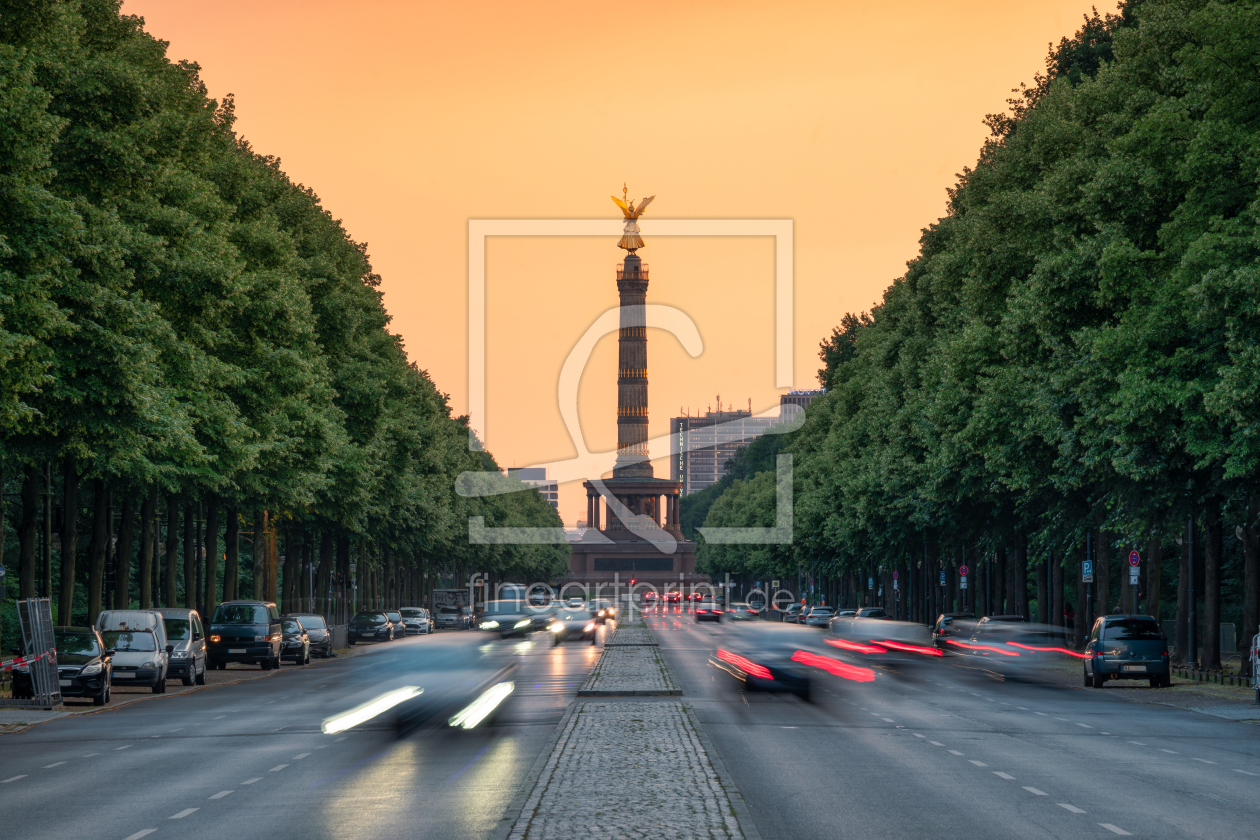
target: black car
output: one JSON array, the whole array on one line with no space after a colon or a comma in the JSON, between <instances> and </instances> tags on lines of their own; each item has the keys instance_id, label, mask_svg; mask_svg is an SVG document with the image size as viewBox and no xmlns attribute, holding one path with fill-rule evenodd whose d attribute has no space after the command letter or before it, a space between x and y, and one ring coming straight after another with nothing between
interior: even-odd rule
<instances>
[{"instance_id":1,"label":"black car","mask_svg":"<svg viewBox=\"0 0 1260 840\"><path fill-rule=\"evenodd\" d=\"M297 619L306 631L310 644L310 652L325 658L333 656L332 637L323 616L312 614L295 614L290 617Z\"/></svg>"},{"instance_id":2,"label":"black car","mask_svg":"<svg viewBox=\"0 0 1260 840\"><path fill-rule=\"evenodd\" d=\"M370 641L393 641L395 637L395 625L384 612L367 611L358 613L352 618L348 626L348 642L352 645L357 642Z\"/></svg>"},{"instance_id":3,"label":"black car","mask_svg":"<svg viewBox=\"0 0 1260 840\"><path fill-rule=\"evenodd\" d=\"M724 611L714 600L706 599L697 604L695 610L695 618L696 622L706 621L721 622Z\"/></svg>"},{"instance_id":4,"label":"black car","mask_svg":"<svg viewBox=\"0 0 1260 840\"><path fill-rule=\"evenodd\" d=\"M1085 651L1088 656L1083 663L1085 685L1100 689L1107 680L1122 679L1148 679L1151 688L1170 686L1170 660L1166 638L1159 623L1152 616L1136 615L1112 615L1098 618L1094 623Z\"/></svg>"},{"instance_id":5,"label":"black car","mask_svg":"<svg viewBox=\"0 0 1260 840\"><path fill-rule=\"evenodd\" d=\"M756 631L750 631L724 641L724 645L708 658L710 666L733 677L747 691L785 692L793 694L809 702L811 694L811 669L805 660L812 656L817 659L827 659L797 649L798 637L781 632L791 630L775 624L762 623Z\"/></svg>"},{"instance_id":6,"label":"black car","mask_svg":"<svg viewBox=\"0 0 1260 840\"><path fill-rule=\"evenodd\" d=\"M281 661L282 633L280 614L274 603L249 600L223 602L217 607L211 620L207 659L210 668L223 670L229 662L259 664L263 670L278 669Z\"/></svg>"},{"instance_id":7,"label":"black car","mask_svg":"<svg viewBox=\"0 0 1260 840\"><path fill-rule=\"evenodd\" d=\"M528 609L523 601L513 600L486 601L478 628L482 630L498 632L503 639L512 636L523 636L533 629L533 612Z\"/></svg>"},{"instance_id":8,"label":"black car","mask_svg":"<svg viewBox=\"0 0 1260 840\"><path fill-rule=\"evenodd\" d=\"M297 665L306 665L310 663L310 643L308 635L303 625L296 616L286 615L281 618L282 637L281 660L292 660Z\"/></svg>"},{"instance_id":9,"label":"black car","mask_svg":"<svg viewBox=\"0 0 1260 840\"><path fill-rule=\"evenodd\" d=\"M53 629L61 696L65 698L91 698L95 706L104 706L110 699L111 659L114 652L106 649L98 631L89 627L58 627ZM33 697L34 692L29 670L20 666L13 669L12 694L17 699Z\"/></svg>"}]
</instances>

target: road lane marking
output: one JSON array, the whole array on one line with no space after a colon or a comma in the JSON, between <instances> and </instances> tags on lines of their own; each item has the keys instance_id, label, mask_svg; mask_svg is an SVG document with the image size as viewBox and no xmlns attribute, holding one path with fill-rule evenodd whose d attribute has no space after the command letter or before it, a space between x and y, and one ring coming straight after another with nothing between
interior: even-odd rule
<instances>
[{"instance_id":1,"label":"road lane marking","mask_svg":"<svg viewBox=\"0 0 1260 840\"><path fill-rule=\"evenodd\" d=\"M62 765L66 763L65 761L61 761L49 765L45 765L43 769L51 769Z\"/></svg>"},{"instance_id":2,"label":"road lane marking","mask_svg":"<svg viewBox=\"0 0 1260 840\"><path fill-rule=\"evenodd\" d=\"M1131 833L1124 830L1110 823L1099 823L1100 826L1118 835L1127 836L1132 836Z\"/></svg>"},{"instance_id":3,"label":"road lane marking","mask_svg":"<svg viewBox=\"0 0 1260 840\"><path fill-rule=\"evenodd\" d=\"M936 741L929 741L930 744L940 747L944 747L944 744L941 743Z\"/></svg>"},{"instance_id":4,"label":"road lane marking","mask_svg":"<svg viewBox=\"0 0 1260 840\"><path fill-rule=\"evenodd\" d=\"M336 738L334 742L338 742L346 740L346 736L343 736Z\"/></svg>"},{"instance_id":5,"label":"road lane marking","mask_svg":"<svg viewBox=\"0 0 1260 840\"><path fill-rule=\"evenodd\" d=\"M234 790L225 790L213 795L208 798L214 800L223 798L230 794L234 792Z\"/></svg>"},{"instance_id":6,"label":"road lane marking","mask_svg":"<svg viewBox=\"0 0 1260 840\"><path fill-rule=\"evenodd\" d=\"M923 735L918 733L914 733L915 737L923 738L927 737Z\"/></svg>"},{"instance_id":7,"label":"road lane marking","mask_svg":"<svg viewBox=\"0 0 1260 840\"><path fill-rule=\"evenodd\" d=\"M217 720L222 719L226 717L226 715L221 715L214 718L213 719L213 720Z\"/></svg>"},{"instance_id":8,"label":"road lane marking","mask_svg":"<svg viewBox=\"0 0 1260 840\"><path fill-rule=\"evenodd\" d=\"M289 766L288 764L281 764L271 768L269 772L277 772Z\"/></svg>"},{"instance_id":9,"label":"road lane marking","mask_svg":"<svg viewBox=\"0 0 1260 840\"><path fill-rule=\"evenodd\" d=\"M1046 713L1039 712L1035 712L1035 714L1041 715L1043 716L1047 716Z\"/></svg>"},{"instance_id":10,"label":"road lane marking","mask_svg":"<svg viewBox=\"0 0 1260 840\"><path fill-rule=\"evenodd\" d=\"M244 785L252 784L262 779L262 777L256 777L247 780L241 783Z\"/></svg>"},{"instance_id":11,"label":"road lane marking","mask_svg":"<svg viewBox=\"0 0 1260 840\"><path fill-rule=\"evenodd\" d=\"M965 754L961 752L954 750L949 750L950 753L957 756L961 756Z\"/></svg>"},{"instance_id":12,"label":"road lane marking","mask_svg":"<svg viewBox=\"0 0 1260 840\"><path fill-rule=\"evenodd\" d=\"M115 751L119 750L123 750L135 745L124 745L126 746L122 746L115 748Z\"/></svg>"},{"instance_id":13,"label":"road lane marking","mask_svg":"<svg viewBox=\"0 0 1260 840\"><path fill-rule=\"evenodd\" d=\"M1070 722L1068 719L1060 718L1061 717L1057 717L1054 719L1065 722Z\"/></svg>"},{"instance_id":14,"label":"road lane marking","mask_svg":"<svg viewBox=\"0 0 1260 840\"><path fill-rule=\"evenodd\" d=\"M0 781L0 784L8 783L19 780L26 777L27 774L22 774Z\"/></svg>"},{"instance_id":15,"label":"road lane marking","mask_svg":"<svg viewBox=\"0 0 1260 840\"><path fill-rule=\"evenodd\" d=\"M1021 710L1030 710L1025 707L1016 706L1018 707L1015 707Z\"/></svg>"},{"instance_id":16,"label":"road lane marking","mask_svg":"<svg viewBox=\"0 0 1260 840\"><path fill-rule=\"evenodd\" d=\"M1129 743L1137 745L1143 746L1147 745L1143 742L1131 741L1129 741Z\"/></svg>"},{"instance_id":17,"label":"road lane marking","mask_svg":"<svg viewBox=\"0 0 1260 840\"><path fill-rule=\"evenodd\" d=\"M881 719L885 721L885 722L892 723L896 722L892 719L884 718Z\"/></svg>"},{"instance_id":18,"label":"road lane marking","mask_svg":"<svg viewBox=\"0 0 1260 840\"><path fill-rule=\"evenodd\" d=\"M1067 803L1057 803L1060 807L1064 808L1070 812L1076 814L1083 814L1087 812L1075 806Z\"/></svg>"},{"instance_id":19,"label":"road lane marking","mask_svg":"<svg viewBox=\"0 0 1260 840\"><path fill-rule=\"evenodd\" d=\"M315 748L316 749L321 749L325 748L330 745L325 744L324 745L320 745Z\"/></svg>"},{"instance_id":20,"label":"road lane marking","mask_svg":"<svg viewBox=\"0 0 1260 840\"><path fill-rule=\"evenodd\" d=\"M998 771L994 771L995 775L996 775L1004 779L1010 780L1014 780L1015 777L1004 772Z\"/></svg>"},{"instance_id":21,"label":"road lane marking","mask_svg":"<svg viewBox=\"0 0 1260 840\"><path fill-rule=\"evenodd\" d=\"M1031 786L1024 786L1024 789L1035 795L1042 796L1048 795L1043 791Z\"/></svg>"},{"instance_id":22,"label":"road lane marking","mask_svg":"<svg viewBox=\"0 0 1260 840\"><path fill-rule=\"evenodd\" d=\"M1238 769L1234 769L1234 772L1251 776L1255 776L1260 775L1255 773L1244 770Z\"/></svg>"},{"instance_id":23,"label":"road lane marking","mask_svg":"<svg viewBox=\"0 0 1260 840\"><path fill-rule=\"evenodd\" d=\"M1159 748L1161 752L1162 751L1169 754L1179 754L1178 752L1165 749L1161 748Z\"/></svg>"},{"instance_id":24,"label":"road lane marking","mask_svg":"<svg viewBox=\"0 0 1260 840\"><path fill-rule=\"evenodd\" d=\"M1089 725L1081 723L1076 723L1076 725L1082 727L1086 728L1090 728L1092 729L1093 727Z\"/></svg>"},{"instance_id":25,"label":"road lane marking","mask_svg":"<svg viewBox=\"0 0 1260 840\"><path fill-rule=\"evenodd\" d=\"M182 731L183 727L171 730L169 731L171 732L175 732Z\"/></svg>"},{"instance_id":26,"label":"road lane marking","mask_svg":"<svg viewBox=\"0 0 1260 840\"><path fill-rule=\"evenodd\" d=\"M793 726L781 726L781 728L786 729L796 729L799 727Z\"/></svg>"},{"instance_id":27,"label":"road lane marking","mask_svg":"<svg viewBox=\"0 0 1260 840\"><path fill-rule=\"evenodd\" d=\"M91 754L86 754L82 757L91 757L96 756L102 754L100 753L89 753Z\"/></svg>"},{"instance_id":28,"label":"road lane marking","mask_svg":"<svg viewBox=\"0 0 1260 840\"><path fill-rule=\"evenodd\" d=\"M973 764L979 767L987 767L988 765L984 763L977 760L968 760Z\"/></svg>"},{"instance_id":29,"label":"road lane marking","mask_svg":"<svg viewBox=\"0 0 1260 840\"><path fill-rule=\"evenodd\" d=\"M1199 758L1190 758L1192 760L1207 764L1216 764L1216 762L1203 759Z\"/></svg>"},{"instance_id":30,"label":"road lane marking","mask_svg":"<svg viewBox=\"0 0 1260 840\"><path fill-rule=\"evenodd\" d=\"M193 813L200 808L195 807L193 808L188 808L170 817L169 819L181 819Z\"/></svg>"},{"instance_id":31,"label":"road lane marking","mask_svg":"<svg viewBox=\"0 0 1260 840\"><path fill-rule=\"evenodd\" d=\"M309 756L312 753L306 752L308 753L302 753L294 756L294 760L299 760Z\"/></svg>"},{"instance_id":32,"label":"road lane marking","mask_svg":"<svg viewBox=\"0 0 1260 840\"><path fill-rule=\"evenodd\" d=\"M156 831L156 829L144 829L129 836L124 840L138 840Z\"/></svg>"}]
</instances>

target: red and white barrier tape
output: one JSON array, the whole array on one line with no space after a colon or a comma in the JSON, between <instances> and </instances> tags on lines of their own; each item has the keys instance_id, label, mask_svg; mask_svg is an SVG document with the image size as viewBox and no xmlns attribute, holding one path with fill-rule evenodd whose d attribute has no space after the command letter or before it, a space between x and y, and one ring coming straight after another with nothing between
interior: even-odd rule
<instances>
[{"instance_id":1,"label":"red and white barrier tape","mask_svg":"<svg viewBox=\"0 0 1260 840\"><path fill-rule=\"evenodd\" d=\"M20 657L6 662L0 663L0 671L8 671L15 667L29 665L42 659L48 654L42 653L34 657Z\"/></svg>"}]
</instances>

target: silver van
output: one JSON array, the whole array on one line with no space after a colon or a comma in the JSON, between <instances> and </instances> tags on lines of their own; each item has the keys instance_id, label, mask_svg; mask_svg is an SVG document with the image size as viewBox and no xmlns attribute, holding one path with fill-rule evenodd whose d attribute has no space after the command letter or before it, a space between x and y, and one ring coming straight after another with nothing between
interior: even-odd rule
<instances>
[{"instance_id":1,"label":"silver van","mask_svg":"<svg viewBox=\"0 0 1260 840\"><path fill-rule=\"evenodd\" d=\"M165 693L170 656L173 646L168 642L162 617L155 610L108 610L100 613L95 626L100 633L106 648L115 651L112 660L111 685L149 686L154 694Z\"/></svg>"},{"instance_id":2,"label":"silver van","mask_svg":"<svg viewBox=\"0 0 1260 840\"><path fill-rule=\"evenodd\" d=\"M169 678L181 678L183 685L205 685L207 669L205 631L198 611L186 608L166 607L155 610L162 616L168 643L173 646L168 672Z\"/></svg>"}]
</instances>

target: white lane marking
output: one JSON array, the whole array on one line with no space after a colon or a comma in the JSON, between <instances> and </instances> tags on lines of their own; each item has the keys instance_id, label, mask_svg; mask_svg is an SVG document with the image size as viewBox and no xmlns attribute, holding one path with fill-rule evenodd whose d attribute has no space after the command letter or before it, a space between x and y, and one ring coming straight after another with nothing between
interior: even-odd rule
<instances>
[{"instance_id":1,"label":"white lane marking","mask_svg":"<svg viewBox=\"0 0 1260 840\"><path fill-rule=\"evenodd\" d=\"M1111 733L1107 732L1104 731L1099 734L1107 735L1111 735Z\"/></svg>"},{"instance_id":2,"label":"white lane marking","mask_svg":"<svg viewBox=\"0 0 1260 840\"><path fill-rule=\"evenodd\" d=\"M1092 729L1093 727L1089 725L1081 723L1076 723L1076 725L1085 728L1090 728Z\"/></svg>"},{"instance_id":3,"label":"white lane marking","mask_svg":"<svg viewBox=\"0 0 1260 840\"><path fill-rule=\"evenodd\" d=\"M1216 762L1203 759L1199 758L1190 758L1192 760L1207 764L1216 764Z\"/></svg>"},{"instance_id":4,"label":"white lane marking","mask_svg":"<svg viewBox=\"0 0 1260 840\"><path fill-rule=\"evenodd\" d=\"M994 771L995 775L1008 780L1014 780L1015 777L1004 772L998 771Z\"/></svg>"},{"instance_id":5,"label":"white lane marking","mask_svg":"<svg viewBox=\"0 0 1260 840\"><path fill-rule=\"evenodd\" d=\"M880 717L882 716L878 713L870 712L871 716Z\"/></svg>"},{"instance_id":6,"label":"white lane marking","mask_svg":"<svg viewBox=\"0 0 1260 840\"><path fill-rule=\"evenodd\" d=\"M89 753L91 754L86 754L82 757L91 757L96 756L102 754L100 753Z\"/></svg>"},{"instance_id":7,"label":"white lane marking","mask_svg":"<svg viewBox=\"0 0 1260 840\"><path fill-rule=\"evenodd\" d=\"M316 749L323 749L330 745L325 744L324 745L320 745L315 748Z\"/></svg>"},{"instance_id":8,"label":"white lane marking","mask_svg":"<svg viewBox=\"0 0 1260 840\"><path fill-rule=\"evenodd\" d=\"M169 731L171 732L175 732L182 731L183 727L171 730Z\"/></svg>"},{"instance_id":9,"label":"white lane marking","mask_svg":"<svg viewBox=\"0 0 1260 840\"><path fill-rule=\"evenodd\" d=\"M923 735L918 733L914 733L915 737L923 738L927 737Z\"/></svg>"},{"instance_id":10,"label":"white lane marking","mask_svg":"<svg viewBox=\"0 0 1260 840\"><path fill-rule=\"evenodd\" d=\"M973 764L979 767L987 767L988 765L984 763L977 760L968 760Z\"/></svg>"},{"instance_id":11,"label":"white lane marking","mask_svg":"<svg viewBox=\"0 0 1260 840\"><path fill-rule=\"evenodd\" d=\"M881 719L885 721L885 722L892 723L896 722L892 719L884 718Z\"/></svg>"},{"instance_id":12,"label":"white lane marking","mask_svg":"<svg viewBox=\"0 0 1260 840\"><path fill-rule=\"evenodd\" d=\"M1129 741L1129 743L1137 745L1143 746L1147 745L1143 742L1131 741Z\"/></svg>"},{"instance_id":13,"label":"white lane marking","mask_svg":"<svg viewBox=\"0 0 1260 840\"><path fill-rule=\"evenodd\" d=\"M968 692L973 695L972 696L981 697L983 696L973 692Z\"/></svg>"},{"instance_id":14,"label":"white lane marking","mask_svg":"<svg viewBox=\"0 0 1260 840\"><path fill-rule=\"evenodd\" d=\"M1255 776L1260 775L1255 773L1244 770L1238 769L1234 769L1234 772L1251 776Z\"/></svg>"},{"instance_id":15,"label":"white lane marking","mask_svg":"<svg viewBox=\"0 0 1260 840\"><path fill-rule=\"evenodd\" d=\"M208 798L214 800L223 798L230 794L234 792L234 790L225 790L213 795Z\"/></svg>"},{"instance_id":16,"label":"white lane marking","mask_svg":"<svg viewBox=\"0 0 1260 840\"><path fill-rule=\"evenodd\" d=\"M246 785L251 784L261 780L262 777L257 777L246 780L240 784Z\"/></svg>"},{"instance_id":17,"label":"white lane marking","mask_svg":"<svg viewBox=\"0 0 1260 840\"><path fill-rule=\"evenodd\" d=\"M796 729L799 727L793 726L781 726L781 728L786 729ZM319 747L317 748L321 748L323 747Z\"/></svg>"},{"instance_id":18,"label":"white lane marking","mask_svg":"<svg viewBox=\"0 0 1260 840\"><path fill-rule=\"evenodd\" d=\"M115 748L115 751L119 750L123 750L135 745L124 745L126 746L122 746Z\"/></svg>"},{"instance_id":19,"label":"white lane marking","mask_svg":"<svg viewBox=\"0 0 1260 840\"><path fill-rule=\"evenodd\" d=\"M138 840L156 831L156 829L144 829L129 836L124 840Z\"/></svg>"},{"instance_id":20,"label":"white lane marking","mask_svg":"<svg viewBox=\"0 0 1260 840\"><path fill-rule=\"evenodd\" d=\"M27 774L22 774L0 781L0 784L8 783L19 780L26 777Z\"/></svg>"},{"instance_id":21,"label":"white lane marking","mask_svg":"<svg viewBox=\"0 0 1260 840\"><path fill-rule=\"evenodd\" d=\"M1042 796L1049 795L1044 792L1034 787L1028 786L1024 786L1024 789L1035 795Z\"/></svg>"},{"instance_id":22,"label":"white lane marking","mask_svg":"<svg viewBox=\"0 0 1260 840\"><path fill-rule=\"evenodd\" d=\"M336 738L334 742L338 742L346 740L346 736L343 736Z\"/></svg>"},{"instance_id":23,"label":"white lane marking","mask_svg":"<svg viewBox=\"0 0 1260 840\"><path fill-rule=\"evenodd\" d=\"M944 747L944 744L941 743L936 741L929 741L930 744L940 747Z\"/></svg>"},{"instance_id":24,"label":"white lane marking","mask_svg":"<svg viewBox=\"0 0 1260 840\"><path fill-rule=\"evenodd\" d=\"M188 808L170 817L169 819L181 819L193 813L200 808L195 807L193 808Z\"/></svg>"},{"instance_id":25,"label":"white lane marking","mask_svg":"<svg viewBox=\"0 0 1260 840\"><path fill-rule=\"evenodd\" d=\"M1100 826L1118 835L1127 836L1132 836L1131 833L1124 830L1110 823L1099 823Z\"/></svg>"},{"instance_id":26,"label":"white lane marking","mask_svg":"<svg viewBox=\"0 0 1260 840\"><path fill-rule=\"evenodd\" d=\"M1060 807L1064 808L1070 812L1076 814L1083 814L1087 812L1075 806L1067 803L1057 803Z\"/></svg>"},{"instance_id":27,"label":"white lane marking","mask_svg":"<svg viewBox=\"0 0 1260 840\"><path fill-rule=\"evenodd\" d=\"M276 772L281 770L290 765L287 764L280 764L270 769L270 772Z\"/></svg>"},{"instance_id":28,"label":"white lane marking","mask_svg":"<svg viewBox=\"0 0 1260 840\"><path fill-rule=\"evenodd\" d=\"M217 720L222 719L226 717L226 715L221 715L214 718L213 719L213 720Z\"/></svg>"},{"instance_id":29,"label":"white lane marking","mask_svg":"<svg viewBox=\"0 0 1260 840\"><path fill-rule=\"evenodd\" d=\"M1071 722L1067 719L1057 717L1054 719L1065 722Z\"/></svg>"},{"instance_id":30,"label":"white lane marking","mask_svg":"<svg viewBox=\"0 0 1260 840\"><path fill-rule=\"evenodd\" d=\"M995 702L993 698L986 697L982 698L984 699L991 702Z\"/></svg>"},{"instance_id":31,"label":"white lane marking","mask_svg":"<svg viewBox=\"0 0 1260 840\"><path fill-rule=\"evenodd\" d=\"M947 750L952 754L957 756L961 756L965 754L964 753L954 750Z\"/></svg>"},{"instance_id":32,"label":"white lane marking","mask_svg":"<svg viewBox=\"0 0 1260 840\"><path fill-rule=\"evenodd\" d=\"M1016 706L1018 707L1015 707L1021 710L1030 710L1025 707Z\"/></svg>"},{"instance_id":33,"label":"white lane marking","mask_svg":"<svg viewBox=\"0 0 1260 840\"><path fill-rule=\"evenodd\" d=\"M1169 754L1180 754L1175 751L1167 750L1168 749L1159 748L1161 752L1162 751Z\"/></svg>"},{"instance_id":34,"label":"white lane marking","mask_svg":"<svg viewBox=\"0 0 1260 840\"><path fill-rule=\"evenodd\" d=\"M65 761L61 761L49 765L45 765L43 769L51 769L62 765L66 763Z\"/></svg>"},{"instance_id":35,"label":"white lane marking","mask_svg":"<svg viewBox=\"0 0 1260 840\"><path fill-rule=\"evenodd\" d=\"M1042 716L1047 716L1046 713L1039 712L1036 712L1034 713Z\"/></svg>"},{"instance_id":36,"label":"white lane marking","mask_svg":"<svg viewBox=\"0 0 1260 840\"><path fill-rule=\"evenodd\" d=\"M311 753L307 752L303 753L294 756L294 760L299 760L309 756Z\"/></svg>"}]
</instances>

